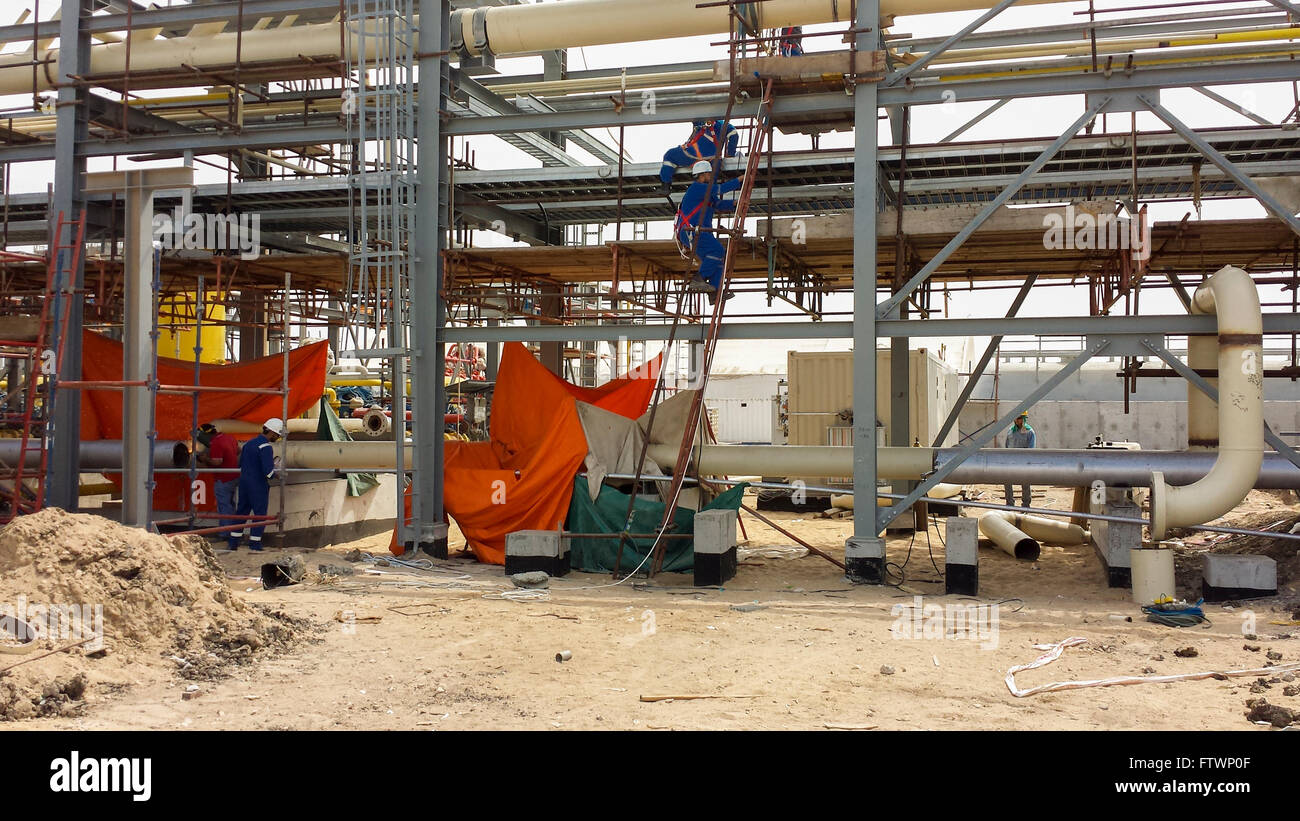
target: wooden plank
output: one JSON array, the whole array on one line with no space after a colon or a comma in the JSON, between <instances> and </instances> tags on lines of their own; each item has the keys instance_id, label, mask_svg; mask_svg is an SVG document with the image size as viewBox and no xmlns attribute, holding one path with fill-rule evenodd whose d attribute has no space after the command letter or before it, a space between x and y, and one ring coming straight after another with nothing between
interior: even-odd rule
<instances>
[{"instance_id":1,"label":"wooden plank","mask_svg":"<svg viewBox=\"0 0 1300 821\"><path fill-rule=\"evenodd\" d=\"M20 342L29 342L36 341L39 331L39 317L30 315L6 315L0 317L0 340Z\"/></svg>"}]
</instances>

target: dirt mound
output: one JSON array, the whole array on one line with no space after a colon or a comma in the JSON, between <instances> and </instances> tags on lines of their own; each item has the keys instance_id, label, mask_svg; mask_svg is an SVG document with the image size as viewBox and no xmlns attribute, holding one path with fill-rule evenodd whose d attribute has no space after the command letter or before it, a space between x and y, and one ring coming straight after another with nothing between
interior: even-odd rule
<instances>
[{"instance_id":1,"label":"dirt mound","mask_svg":"<svg viewBox=\"0 0 1300 821\"><path fill-rule=\"evenodd\" d=\"M304 622L251 606L230 593L224 573L205 541L196 537L170 538L117 524L101 517L48 509L16 520L0 530L0 635L8 637L9 652L0 652L0 670L26 658L13 654L14 636L28 629L30 657L90 638L83 646L42 659L35 659L0 675L0 719L75 712L85 692L93 692L97 675L125 687L141 674L141 665L177 672L188 679L221 677L222 667L291 646L307 626Z\"/></svg>"}]
</instances>

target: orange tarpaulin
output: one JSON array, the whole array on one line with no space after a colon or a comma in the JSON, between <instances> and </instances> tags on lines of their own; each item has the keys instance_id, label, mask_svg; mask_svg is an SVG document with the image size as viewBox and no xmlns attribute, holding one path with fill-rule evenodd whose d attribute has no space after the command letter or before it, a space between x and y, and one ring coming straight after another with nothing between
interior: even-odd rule
<instances>
[{"instance_id":1,"label":"orange tarpaulin","mask_svg":"<svg viewBox=\"0 0 1300 821\"><path fill-rule=\"evenodd\" d=\"M283 413L282 395L201 390L198 394L198 424L217 419L235 419L259 423ZM289 352L289 418L301 415L315 405L323 394L329 344L323 341ZM198 385L206 386L279 389L283 376L283 356L274 355L233 365L200 364ZM83 390L80 437L84 440L121 439L123 430L122 390ZM120 381L123 377L123 343L87 331L83 335L82 378L86 381ZM159 394L156 401L155 426L159 440L188 440L195 425L193 394ZM155 510L183 511L189 508L188 475L156 474ZM157 378L162 385L195 385L195 365L190 362L160 357L157 361ZM208 486L203 510L215 510L214 494Z\"/></svg>"},{"instance_id":2,"label":"orange tarpaulin","mask_svg":"<svg viewBox=\"0 0 1300 821\"><path fill-rule=\"evenodd\" d=\"M444 507L456 521L479 561L504 565L505 534L519 530L561 528L570 506L574 478L587 455L587 444L574 403L580 400L633 419L643 414L650 400L658 376L659 356L637 372L593 389L577 387L552 374L520 343L504 345L494 397L489 442L446 442Z\"/></svg>"}]
</instances>

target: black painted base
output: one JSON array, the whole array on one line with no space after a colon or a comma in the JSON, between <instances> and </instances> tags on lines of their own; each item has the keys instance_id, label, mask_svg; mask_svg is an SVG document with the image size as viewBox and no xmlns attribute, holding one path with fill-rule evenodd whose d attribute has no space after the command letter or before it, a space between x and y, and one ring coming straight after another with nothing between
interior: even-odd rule
<instances>
[{"instance_id":1,"label":"black painted base","mask_svg":"<svg viewBox=\"0 0 1300 821\"><path fill-rule=\"evenodd\" d=\"M430 542L425 542L418 545L419 550L437 559L448 559L448 539L444 537ZM416 548L416 544L413 540L404 544L405 549L409 552Z\"/></svg>"},{"instance_id":2,"label":"black painted base","mask_svg":"<svg viewBox=\"0 0 1300 821\"><path fill-rule=\"evenodd\" d=\"M958 505L939 502L927 502L929 517L940 522L949 517L961 516L961 509Z\"/></svg>"},{"instance_id":3,"label":"black painted base","mask_svg":"<svg viewBox=\"0 0 1300 821\"><path fill-rule=\"evenodd\" d=\"M1131 567L1113 567L1109 565L1101 548L1094 544L1094 551L1097 555L1102 565L1103 570L1106 574L1108 586L1112 588L1132 588Z\"/></svg>"},{"instance_id":4,"label":"black painted base","mask_svg":"<svg viewBox=\"0 0 1300 821\"><path fill-rule=\"evenodd\" d=\"M1248 588L1216 587L1209 584L1203 580L1202 585L1202 596L1206 602L1215 603L1219 602L1272 597L1277 595L1277 589L1267 590Z\"/></svg>"},{"instance_id":5,"label":"black painted base","mask_svg":"<svg viewBox=\"0 0 1300 821\"><path fill-rule=\"evenodd\" d=\"M978 595L978 566L958 564L945 564L945 594Z\"/></svg>"},{"instance_id":6,"label":"black painted base","mask_svg":"<svg viewBox=\"0 0 1300 821\"><path fill-rule=\"evenodd\" d=\"M881 557L871 557L867 558L846 558L846 576L851 583L881 585L885 580L885 559Z\"/></svg>"},{"instance_id":7,"label":"black painted base","mask_svg":"<svg viewBox=\"0 0 1300 821\"><path fill-rule=\"evenodd\" d=\"M357 540L392 531L396 522L395 518L388 518L296 529L285 533L275 533L268 528L263 537L263 547L273 549L288 549L293 548L316 549ZM226 534L220 534L224 541Z\"/></svg>"},{"instance_id":8,"label":"black painted base","mask_svg":"<svg viewBox=\"0 0 1300 821\"><path fill-rule=\"evenodd\" d=\"M566 551L561 557L534 556L516 556L506 555L504 569L506 575L529 572L542 571L553 577L565 576L571 570L570 554Z\"/></svg>"},{"instance_id":9,"label":"black painted base","mask_svg":"<svg viewBox=\"0 0 1300 821\"><path fill-rule=\"evenodd\" d=\"M722 554L709 554L695 553L693 561L693 586L716 586L721 585L735 576L737 569L737 548L734 546Z\"/></svg>"}]
</instances>

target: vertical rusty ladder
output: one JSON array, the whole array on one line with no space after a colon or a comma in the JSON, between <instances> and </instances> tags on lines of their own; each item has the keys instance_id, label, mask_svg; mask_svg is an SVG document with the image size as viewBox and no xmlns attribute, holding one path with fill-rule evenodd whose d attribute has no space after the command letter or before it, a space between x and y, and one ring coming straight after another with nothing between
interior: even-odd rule
<instances>
[{"instance_id":1,"label":"vertical rusty ladder","mask_svg":"<svg viewBox=\"0 0 1300 821\"><path fill-rule=\"evenodd\" d=\"M676 501L682 486L703 407L703 399L716 347L718 334L725 306L727 289L732 271L739 238L742 234L757 174L758 163L764 152L764 142L770 134L769 114L772 102L772 80L767 80L755 120L743 183L736 201L735 212L718 289L717 298L706 334L697 388L689 409L668 494L663 519L659 528L662 533L670 526L676 509ZM661 540L656 547L650 572L652 576L661 570L666 544Z\"/></svg>"}]
</instances>

